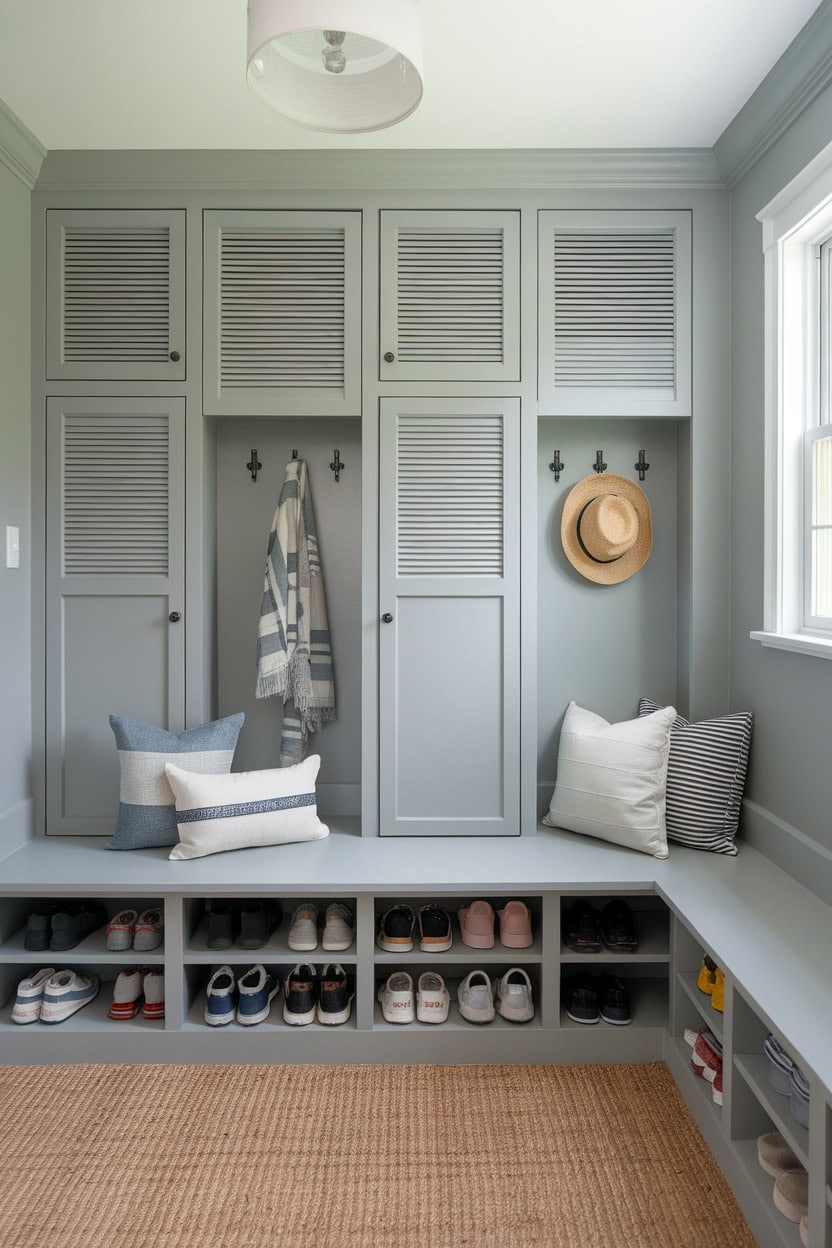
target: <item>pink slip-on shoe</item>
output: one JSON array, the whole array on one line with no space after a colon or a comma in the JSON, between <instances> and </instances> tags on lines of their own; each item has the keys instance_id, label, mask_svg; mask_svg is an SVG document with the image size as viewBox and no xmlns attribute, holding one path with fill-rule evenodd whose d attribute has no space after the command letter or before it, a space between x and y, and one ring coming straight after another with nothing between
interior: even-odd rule
<instances>
[{"instance_id":1,"label":"pink slip-on shoe","mask_svg":"<svg viewBox=\"0 0 832 1248\"><path fill-rule=\"evenodd\" d=\"M532 945L533 941L531 925L531 915L528 907L520 900L511 900L501 909L497 911L499 922L499 939L502 946L509 948L526 948Z\"/></svg>"},{"instance_id":2,"label":"pink slip-on shoe","mask_svg":"<svg viewBox=\"0 0 832 1248\"><path fill-rule=\"evenodd\" d=\"M494 910L488 902L480 899L472 902L466 907L461 907L458 916L463 943L469 947L479 949L486 949L494 947Z\"/></svg>"}]
</instances>

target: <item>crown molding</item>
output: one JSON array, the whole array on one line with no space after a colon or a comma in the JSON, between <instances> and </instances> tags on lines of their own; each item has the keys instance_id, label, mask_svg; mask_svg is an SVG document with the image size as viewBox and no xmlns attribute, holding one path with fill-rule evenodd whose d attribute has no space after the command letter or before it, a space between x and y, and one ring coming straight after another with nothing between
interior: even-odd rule
<instances>
[{"instance_id":1,"label":"crown molding","mask_svg":"<svg viewBox=\"0 0 832 1248\"><path fill-rule=\"evenodd\" d=\"M832 83L832 0L824 0L717 141L713 150L726 187L732 189L786 131L803 111Z\"/></svg>"},{"instance_id":2,"label":"crown molding","mask_svg":"<svg viewBox=\"0 0 832 1248\"><path fill-rule=\"evenodd\" d=\"M0 99L0 161L31 190L36 184L47 150Z\"/></svg>"},{"instance_id":3,"label":"crown molding","mask_svg":"<svg viewBox=\"0 0 832 1248\"><path fill-rule=\"evenodd\" d=\"M723 181L711 149L623 149L415 150L218 151L53 151L47 154L36 189L49 192L300 191L447 190L454 187L480 191L590 189L722 189Z\"/></svg>"}]
</instances>

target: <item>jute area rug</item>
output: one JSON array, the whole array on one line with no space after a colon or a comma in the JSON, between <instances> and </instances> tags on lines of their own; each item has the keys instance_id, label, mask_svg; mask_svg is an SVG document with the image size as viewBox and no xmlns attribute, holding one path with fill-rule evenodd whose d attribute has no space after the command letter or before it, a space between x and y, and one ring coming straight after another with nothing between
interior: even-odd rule
<instances>
[{"instance_id":1,"label":"jute area rug","mask_svg":"<svg viewBox=\"0 0 832 1248\"><path fill-rule=\"evenodd\" d=\"M81 1066L0 1068L0 1243L5 1248L324 1248L481 1246L603 1248L753 1248L755 1241L663 1063L615 1066Z\"/></svg>"}]
</instances>

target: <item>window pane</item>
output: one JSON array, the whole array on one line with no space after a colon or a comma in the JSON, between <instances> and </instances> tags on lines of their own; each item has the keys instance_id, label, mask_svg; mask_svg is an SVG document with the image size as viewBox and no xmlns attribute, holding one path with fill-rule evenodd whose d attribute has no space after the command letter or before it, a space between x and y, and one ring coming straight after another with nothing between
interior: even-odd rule
<instances>
[{"instance_id":1,"label":"window pane","mask_svg":"<svg viewBox=\"0 0 832 1248\"><path fill-rule=\"evenodd\" d=\"M832 527L822 529L815 529L812 535L812 573L813 591L812 614L817 617L832 617Z\"/></svg>"},{"instance_id":2,"label":"window pane","mask_svg":"<svg viewBox=\"0 0 832 1248\"><path fill-rule=\"evenodd\" d=\"M832 437L816 438L812 447L813 463L812 468L813 486L812 525L832 525Z\"/></svg>"}]
</instances>

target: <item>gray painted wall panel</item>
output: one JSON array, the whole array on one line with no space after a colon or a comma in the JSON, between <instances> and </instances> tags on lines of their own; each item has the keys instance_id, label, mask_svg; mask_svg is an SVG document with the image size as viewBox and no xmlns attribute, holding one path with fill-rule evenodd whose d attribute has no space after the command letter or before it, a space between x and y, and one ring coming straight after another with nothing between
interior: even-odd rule
<instances>
[{"instance_id":1,"label":"gray painted wall panel","mask_svg":"<svg viewBox=\"0 0 832 1248\"><path fill-rule=\"evenodd\" d=\"M762 227L754 215L829 142L832 89L827 89L738 184L731 196L731 309L732 375L731 537L731 709L755 711L755 727L746 797L830 850L832 846L832 827L829 820L830 788L830 707L832 703L832 662L819 657L768 650L749 638L749 631L763 628L764 347Z\"/></svg>"}]
</instances>

